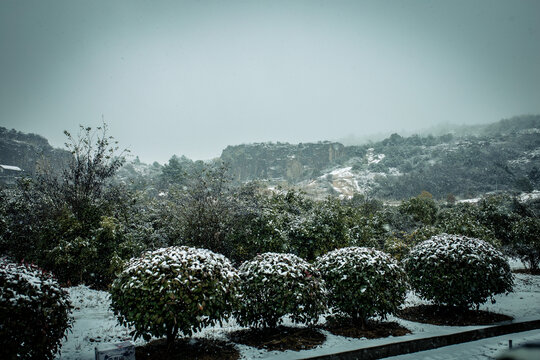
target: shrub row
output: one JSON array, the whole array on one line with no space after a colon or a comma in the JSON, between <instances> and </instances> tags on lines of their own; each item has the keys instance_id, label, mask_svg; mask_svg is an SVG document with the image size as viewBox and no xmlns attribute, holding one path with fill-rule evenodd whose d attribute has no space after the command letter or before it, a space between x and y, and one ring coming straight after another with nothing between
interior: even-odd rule
<instances>
[{"instance_id":1,"label":"shrub row","mask_svg":"<svg viewBox=\"0 0 540 360\"><path fill-rule=\"evenodd\" d=\"M292 254L266 253L245 262L236 271L227 259L208 250L185 247L170 247L147 253L140 258L132 259L114 283L111 290L112 306L120 321L133 326L135 337L166 336L171 342L179 331L188 336L205 326L219 322L233 315L241 326L274 327L282 323L285 314L295 323L313 324L329 308L333 314L345 315L363 326L369 317L377 316L383 318L398 311L405 298L408 282L423 297L437 304L467 308L481 304L494 295L512 291L512 278L509 266L501 253L482 240L460 236L441 234L417 245L404 261L405 269L387 254L371 248L349 247L332 251L319 257L311 264Z\"/></svg>"},{"instance_id":2,"label":"shrub row","mask_svg":"<svg viewBox=\"0 0 540 360\"><path fill-rule=\"evenodd\" d=\"M56 187L49 189L40 182L21 182L19 189L0 190L0 252L17 260L27 259L56 274L63 284L84 284L105 289L112 283L120 263L149 250L175 245L183 245L204 248L223 254L237 265L264 252L289 252L311 262L321 255L335 249L350 246L367 246L386 251L400 260L405 257L412 247L434 235L444 232L478 238L509 250L533 271L538 271L540 255L538 204L522 202L509 196L489 196L476 203L443 204L432 199L428 193L403 201L400 206L392 206L357 195L350 199L328 198L320 201L311 199L302 192L280 189L267 193L263 185L249 184L237 188L228 182L226 172L210 167L184 185L172 188L155 198L142 195L104 186L100 193L112 195L83 201L71 195L79 192L72 189L64 197Z\"/></svg>"},{"instance_id":3,"label":"shrub row","mask_svg":"<svg viewBox=\"0 0 540 360\"><path fill-rule=\"evenodd\" d=\"M404 269L387 254L371 248L351 247L337 249L319 257L311 264L292 254L265 253L243 263L237 271L226 257L207 250L183 246L164 248L149 252L128 262L111 287L112 308L121 323L133 326L135 338L166 337L169 343L180 333L188 336L206 326L213 325L234 315L240 325L256 327L277 327L286 315L295 323L313 324L329 309L333 313L351 318L357 324L363 326L369 318L375 316L383 318L398 311L405 298L408 283L422 297L437 304L465 309L480 305L497 294L512 291L512 277L509 266L503 255L487 242L463 236L440 234L417 245L403 261ZM70 313L71 309L67 294L51 275L32 265L12 263L0 257L0 354L2 358L53 358L60 346L60 341L71 325Z\"/></svg>"}]
</instances>

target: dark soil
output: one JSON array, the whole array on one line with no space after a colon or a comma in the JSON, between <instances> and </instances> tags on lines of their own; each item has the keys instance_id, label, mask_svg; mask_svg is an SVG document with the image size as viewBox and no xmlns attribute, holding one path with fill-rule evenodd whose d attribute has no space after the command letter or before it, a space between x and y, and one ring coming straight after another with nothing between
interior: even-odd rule
<instances>
[{"instance_id":1,"label":"dark soil","mask_svg":"<svg viewBox=\"0 0 540 360\"><path fill-rule=\"evenodd\" d=\"M370 339L381 338L392 336L402 336L411 333L408 329L395 322L384 322L368 320L362 329L362 324L354 323L350 318L336 317L328 317L327 322L324 328L335 335L357 338L366 338Z\"/></svg>"},{"instance_id":2,"label":"dark soil","mask_svg":"<svg viewBox=\"0 0 540 360\"><path fill-rule=\"evenodd\" d=\"M540 269L530 270L532 269L515 269L511 272L523 274L536 275L540 275Z\"/></svg>"},{"instance_id":3,"label":"dark soil","mask_svg":"<svg viewBox=\"0 0 540 360\"><path fill-rule=\"evenodd\" d=\"M420 306L409 307L402 310L398 316L404 319L415 322L426 323L436 325L458 326L481 325L487 325L512 320L513 318L506 315L480 310L463 310L452 307L439 306L433 305L418 305Z\"/></svg>"},{"instance_id":4,"label":"dark soil","mask_svg":"<svg viewBox=\"0 0 540 360\"><path fill-rule=\"evenodd\" d=\"M227 360L236 360L240 358L239 352L233 344L227 342L207 339L177 339L170 350L167 347L166 339L151 341L143 346L136 347L136 360L178 360L183 359L214 360L220 359Z\"/></svg>"},{"instance_id":5,"label":"dark soil","mask_svg":"<svg viewBox=\"0 0 540 360\"><path fill-rule=\"evenodd\" d=\"M323 343L327 337L318 330L313 328L293 328L281 326L274 329L249 329L236 331L229 335L230 340L233 342L271 351L274 350L282 351L289 350L302 350L311 349Z\"/></svg>"}]
</instances>

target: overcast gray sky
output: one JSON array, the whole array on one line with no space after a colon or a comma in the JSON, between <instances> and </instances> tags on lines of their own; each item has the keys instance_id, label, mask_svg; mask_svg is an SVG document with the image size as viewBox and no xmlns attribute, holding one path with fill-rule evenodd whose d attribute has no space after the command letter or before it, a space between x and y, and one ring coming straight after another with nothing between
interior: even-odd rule
<instances>
[{"instance_id":1,"label":"overcast gray sky","mask_svg":"<svg viewBox=\"0 0 540 360\"><path fill-rule=\"evenodd\" d=\"M0 126L45 135L56 147L64 143L63 129L76 132L78 124L97 126L103 117L110 127L110 133L144 161L167 161L173 153L200 160L216 157L226 145L262 141L305 142L384 132L420 129L442 123L471 124L491 122L516 115L540 113L540 1L501 0L429 1L149 1L1 0L0 5Z\"/></svg>"}]
</instances>

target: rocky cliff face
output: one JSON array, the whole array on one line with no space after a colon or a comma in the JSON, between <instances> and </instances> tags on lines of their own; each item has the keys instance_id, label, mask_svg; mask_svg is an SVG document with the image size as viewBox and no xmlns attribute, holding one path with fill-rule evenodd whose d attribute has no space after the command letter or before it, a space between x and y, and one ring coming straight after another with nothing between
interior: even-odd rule
<instances>
[{"instance_id":1,"label":"rocky cliff face","mask_svg":"<svg viewBox=\"0 0 540 360\"><path fill-rule=\"evenodd\" d=\"M317 143L298 144L278 143L259 143L243 145L229 146L223 150L221 158L230 168L233 175L237 181L245 181L259 179L283 179L293 183L322 175L321 171L339 162L345 155L345 148L343 144L332 142L319 142Z\"/></svg>"},{"instance_id":2,"label":"rocky cliff face","mask_svg":"<svg viewBox=\"0 0 540 360\"><path fill-rule=\"evenodd\" d=\"M42 166L50 166L54 169L60 170L67 162L71 156L69 152L65 150L53 148L44 137L34 134L27 134L12 130L0 127L0 164L16 166L20 168L28 175L32 175L35 171L38 164Z\"/></svg>"}]
</instances>

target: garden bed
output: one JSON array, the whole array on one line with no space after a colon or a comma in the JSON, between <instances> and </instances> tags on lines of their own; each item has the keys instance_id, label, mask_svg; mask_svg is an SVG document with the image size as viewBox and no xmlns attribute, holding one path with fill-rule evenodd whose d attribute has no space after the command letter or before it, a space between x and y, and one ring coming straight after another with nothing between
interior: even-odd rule
<instances>
[{"instance_id":1,"label":"garden bed","mask_svg":"<svg viewBox=\"0 0 540 360\"><path fill-rule=\"evenodd\" d=\"M178 339L170 348L164 339L155 340L143 345L136 347L136 360L189 360L193 359L204 360L212 360L216 359L229 360L236 360L240 358L240 354L235 345L224 341L208 339Z\"/></svg>"},{"instance_id":2,"label":"garden bed","mask_svg":"<svg viewBox=\"0 0 540 360\"><path fill-rule=\"evenodd\" d=\"M298 351L312 349L324 343L327 337L318 330L314 328L298 328L279 326L278 328L272 329L247 329L235 331L229 335L230 340L235 343L242 344L260 349L272 351L277 350L277 351L292 350Z\"/></svg>"},{"instance_id":3,"label":"garden bed","mask_svg":"<svg viewBox=\"0 0 540 360\"><path fill-rule=\"evenodd\" d=\"M520 274L536 275L540 275L540 269L533 270L529 269L521 268L519 269L512 269L513 273Z\"/></svg>"},{"instance_id":4,"label":"garden bed","mask_svg":"<svg viewBox=\"0 0 540 360\"><path fill-rule=\"evenodd\" d=\"M364 327L360 324L354 322L347 318L339 317L329 317L326 324L324 325L324 329L335 335L360 339L363 338L370 339L385 338L391 336L395 337L399 336L403 336L412 332L396 322L389 322L369 320L364 325Z\"/></svg>"},{"instance_id":5,"label":"garden bed","mask_svg":"<svg viewBox=\"0 0 540 360\"><path fill-rule=\"evenodd\" d=\"M432 305L416 305L418 306L408 307L402 310L398 315L399 317L410 321L445 326L460 326L483 325L488 325L513 320L513 317L506 315L483 310L459 310L452 307L448 307Z\"/></svg>"}]
</instances>

